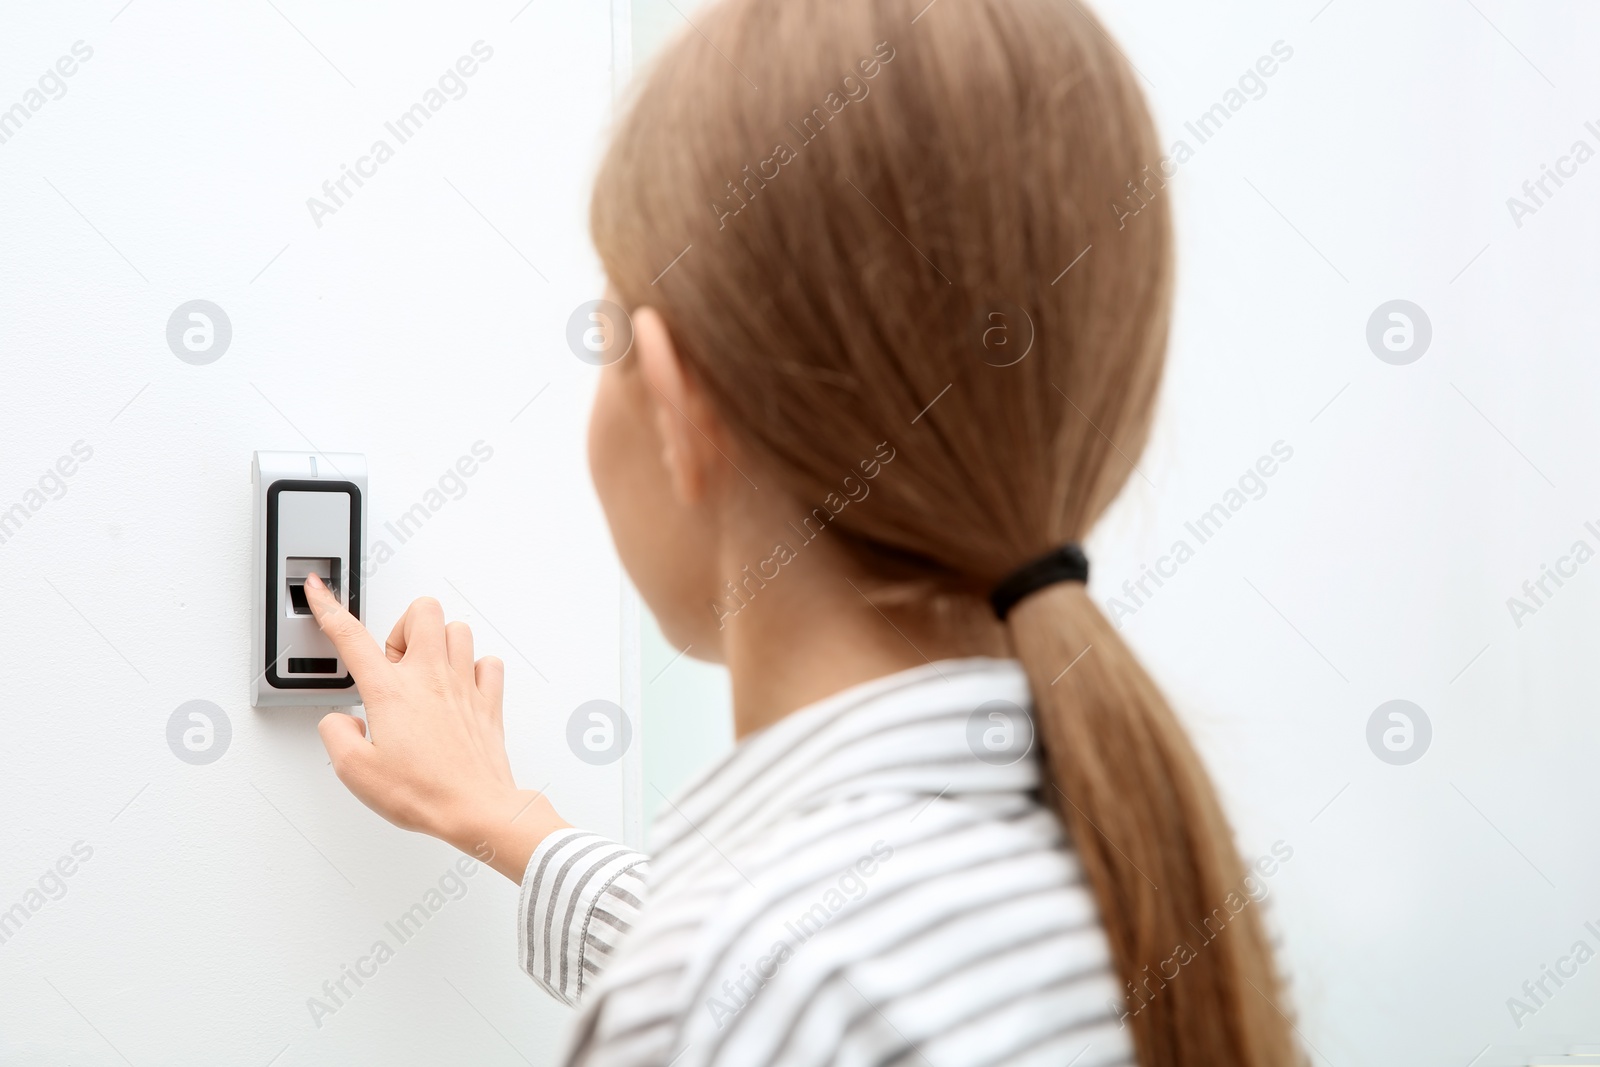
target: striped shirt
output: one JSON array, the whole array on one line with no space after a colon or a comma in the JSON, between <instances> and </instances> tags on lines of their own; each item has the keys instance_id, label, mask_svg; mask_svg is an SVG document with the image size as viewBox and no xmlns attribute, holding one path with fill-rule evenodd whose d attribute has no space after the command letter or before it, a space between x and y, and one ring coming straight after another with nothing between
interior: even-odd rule
<instances>
[{"instance_id":1,"label":"striped shirt","mask_svg":"<svg viewBox=\"0 0 1600 1067\"><path fill-rule=\"evenodd\" d=\"M939 1067L1133 1064L1134 1049L1119 1019L1122 997L1091 891L1059 820L1040 801L1041 771L1035 750L1009 764L979 755L989 702L1020 711L1030 705L1026 676L1015 661L976 658L935 663L863 684L796 711L743 741L660 814L651 833L651 859L592 833L564 829L541 842L524 875L519 913L520 961L537 984L580 1011L566 1063L591 1067L935 1064Z\"/></svg>"}]
</instances>

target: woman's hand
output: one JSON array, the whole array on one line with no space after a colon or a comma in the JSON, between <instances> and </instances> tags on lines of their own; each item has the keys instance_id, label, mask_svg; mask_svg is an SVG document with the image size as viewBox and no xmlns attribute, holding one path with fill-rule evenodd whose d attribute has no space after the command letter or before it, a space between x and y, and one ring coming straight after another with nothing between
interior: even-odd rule
<instances>
[{"instance_id":1,"label":"woman's hand","mask_svg":"<svg viewBox=\"0 0 1600 1067\"><path fill-rule=\"evenodd\" d=\"M338 777L362 802L395 825L435 836L478 858L515 881L520 881L532 852L548 833L567 825L539 792L517 789L505 750L502 716L503 663L493 656L474 661L472 632L463 622L445 623L439 602L428 597L414 601L396 625L382 652L364 626L312 575L306 579L307 598L319 625L338 650L359 687L368 722L335 712L323 717L318 729Z\"/></svg>"}]
</instances>

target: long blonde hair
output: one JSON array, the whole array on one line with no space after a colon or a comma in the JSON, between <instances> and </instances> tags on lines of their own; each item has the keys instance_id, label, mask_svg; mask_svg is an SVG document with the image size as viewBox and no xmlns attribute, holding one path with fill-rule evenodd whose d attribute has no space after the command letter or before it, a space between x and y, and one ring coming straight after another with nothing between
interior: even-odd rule
<instances>
[{"instance_id":1,"label":"long blonde hair","mask_svg":"<svg viewBox=\"0 0 1600 1067\"><path fill-rule=\"evenodd\" d=\"M1063 542L1081 540L1123 485L1149 431L1167 340L1173 259L1167 198L1151 174L1161 153L1130 64L1077 0L725 0L703 11L657 63L624 118L600 170L592 206L592 232L611 281L629 307L649 304L662 312L683 357L743 444L759 452L801 499L821 500L886 438L898 446L893 469L874 482L873 503L840 513L837 534L878 573L947 597L981 597L1009 571ZM1028 672L1050 785L1045 792L1071 833L1098 899L1141 1064L1273 1067L1297 1061L1275 967L1255 909L1245 908L1214 938L1206 921L1239 892L1246 875L1212 783L1163 696L1081 585L1056 585L1024 600L1006 620L1011 645Z\"/></svg>"}]
</instances>

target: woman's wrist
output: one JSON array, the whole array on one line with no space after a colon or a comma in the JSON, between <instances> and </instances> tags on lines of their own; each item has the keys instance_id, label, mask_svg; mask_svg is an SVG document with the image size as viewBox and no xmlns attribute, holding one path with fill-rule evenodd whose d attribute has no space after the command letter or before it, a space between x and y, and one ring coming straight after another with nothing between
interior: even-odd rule
<instances>
[{"instance_id":1,"label":"woman's wrist","mask_svg":"<svg viewBox=\"0 0 1600 1067\"><path fill-rule=\"evenodd\" d=\"M437 835L458 849L490 866L514 882L520 883L532 854L545 837L557 830L571 827L556 812L545 796L537 791L512 789L494 798L475 804L452 820L449 831Z\"/></svg>"}]
</instances>

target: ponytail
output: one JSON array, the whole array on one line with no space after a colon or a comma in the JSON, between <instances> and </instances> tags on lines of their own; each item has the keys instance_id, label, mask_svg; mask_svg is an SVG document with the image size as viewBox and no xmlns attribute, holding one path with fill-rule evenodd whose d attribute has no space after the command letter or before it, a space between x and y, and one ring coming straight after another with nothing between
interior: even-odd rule
<instances>
[{"instance_id":1,"label":"ponytail","mask_svg":"<svg viewBox=\"0 0 1600 1067\"><path fill-rule=\"evenodd\" d=\"M1245 873L1214 790L1194 748L1155 684L1080 584L1056 584L1023 600L1008 615L1009 634L1030 681L1048 785L1046 798L1069 829L1093 888L1124 990L1123 1022L1131 1029L1142 1067L1196 1064L1278 1067L1297 1062L1261 917L1243 889Z\"/></svg>"}]
</instances>

